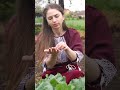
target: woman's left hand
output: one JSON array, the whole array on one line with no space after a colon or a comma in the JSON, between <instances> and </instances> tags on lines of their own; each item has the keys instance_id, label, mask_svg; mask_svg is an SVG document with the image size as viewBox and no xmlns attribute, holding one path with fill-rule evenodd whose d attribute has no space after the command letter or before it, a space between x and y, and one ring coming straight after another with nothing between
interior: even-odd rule
<instances>
[{"instance_id":1,"label":"woman's left hand","mask_svg":"<svg viewBox=\"0 0 120 90\"><path fill-rule=\"evenodd\" d=\"M33 56L34 55L24 55L23 57L22 55L22 60L25 61L32 61L34 59Z\"/></svg>"},{"instance_id":2,"label":"woman's left hand","mask_svg":"<svg viewBox=\"0 0 120 90\"><path fill-rule=\"evenodd\" d=\"M55 47L59 50L68 50L69 49L68 45L64 42L59 42Z\"/></svg>"}]
</instances>

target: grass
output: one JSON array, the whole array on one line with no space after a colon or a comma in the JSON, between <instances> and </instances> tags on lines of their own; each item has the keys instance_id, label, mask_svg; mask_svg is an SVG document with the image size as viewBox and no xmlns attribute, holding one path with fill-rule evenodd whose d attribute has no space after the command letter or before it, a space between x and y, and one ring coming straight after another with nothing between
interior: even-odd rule
<instances>
[{"instance_id":1,"label":"grass","mask_svg":"<svg viewBox=\"0 0 120 90\"><path fill-rule=\"evenodd\" d=\"M42 18L38 17L35 17L35 23L41 23L42 22Z\"/></svg>"},{"instance_id":2,"label":"grass","mask_svg":"<svg viewBox=\"0 0 120 90\"><path fill-rule=\"evenodd\" d=\"M85 30L85 19L69 18L66 18L65 23L66 21L66 23L69 28L73 28L79 31L82 37L83 36L84 38ZM42 23L42 18L36 17L35 19L35 23ZM40 30L40 27L35 27L35 31L36 35Z\"/></svg>"},{"instance_id":3,"label":"grass","mask_svg":"<svg viewBox=\"0 0 120 90\"><path fill-rule=\"evenodd\" d=\"M85 20L83 19L68 19L67 18L66 23L68 27L76 29L76 30L85 31Z\"/></svg>"},{"instance_id":4,"label":"grass","mask_svg":"<svg viewBox=\"0 0 120 90\"><path fill-rule=\"evenodd\" d=\"M78 30L85 30L85 20L83 19L78 19L72 18L68 18L65 20L68 27L77 29ZM35 23L42 23L42 18L36 17L35 19Z\"/></svg>"}]
</instances>

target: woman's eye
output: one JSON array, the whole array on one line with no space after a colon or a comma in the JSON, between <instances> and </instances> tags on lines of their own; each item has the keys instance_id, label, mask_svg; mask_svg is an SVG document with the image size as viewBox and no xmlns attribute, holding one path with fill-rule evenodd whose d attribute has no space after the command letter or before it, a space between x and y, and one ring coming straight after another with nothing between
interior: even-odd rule
<instances>
[{"instance_id":1,"label":"woman's eye","mask_svg":"<svg viewBox=\"0 0 120 90\"><path fill-rule=\"evenodd\" d=\"M53 17L48 17L48 20L51 20L52 18Z\"/></svg>"},{"instance_id":2,"label":"woman's eye","mask_svg":"<svg viewBox=\"0 0 120 90\"><path fill-rule=\"evenodd\" d=\"M60 16L57 14L56 13L55 18L58 18Z\"/></svg>"}]
</instances>

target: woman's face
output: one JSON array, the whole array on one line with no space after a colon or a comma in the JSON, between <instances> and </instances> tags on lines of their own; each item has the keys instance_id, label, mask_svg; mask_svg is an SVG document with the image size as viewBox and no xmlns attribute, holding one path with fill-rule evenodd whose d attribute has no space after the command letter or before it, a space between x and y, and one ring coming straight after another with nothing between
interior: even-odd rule
<instances>
[{"instance_id":1,"label":"woman's face","mask_svg":"<svg viewBox=\"0 0 120 90\"><path fill-rule=\"evenodd\" d=\"M62 28L62 24L64 19L64 17L61 12L55 9L50 9L47 11L46 18L48 23L51 27L53 29L58 29Z\"/></svg>"}]
</instances>

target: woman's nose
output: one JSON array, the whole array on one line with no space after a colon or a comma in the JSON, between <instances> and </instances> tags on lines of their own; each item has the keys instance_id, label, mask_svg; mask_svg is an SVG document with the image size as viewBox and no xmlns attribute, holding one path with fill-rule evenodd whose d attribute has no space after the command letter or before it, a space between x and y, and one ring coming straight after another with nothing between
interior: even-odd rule
<instances>
[{"instance_id":1,"label":"woman's nose","mask_svg":"<svg viewBox=\"0 0 120 90\"><path fill-rule=\"evenodd\" d=\"M53 18L53 22L56 22L57 19L54 17Z\"/></svg>"}]
</instances>

